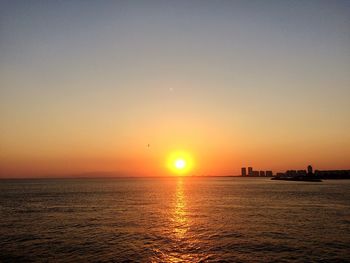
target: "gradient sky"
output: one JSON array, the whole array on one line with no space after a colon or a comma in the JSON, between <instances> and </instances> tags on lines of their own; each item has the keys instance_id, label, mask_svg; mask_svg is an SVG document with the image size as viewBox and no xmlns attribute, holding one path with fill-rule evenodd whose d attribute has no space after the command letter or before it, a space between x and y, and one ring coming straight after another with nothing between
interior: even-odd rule
<instances>
[{"instance_id":1,"label":"gradient sky","mask_svg":"<svg viewBox=\"0 0 350 263\"><path fill-rule=\"evenodd\" d=\"M317 169L350 169L350 1L129 1L11 1L0 1L0 177L52 176L101 171L112 171L122 175L164 175L168 173L165 166L167 156L174 150L184 150L192 154L195 164L193 175L216 175L239 174L241 166L251 165L256 168L283 171L287 169L301 169L310 163Z\"/></svg>"}]
</instances>

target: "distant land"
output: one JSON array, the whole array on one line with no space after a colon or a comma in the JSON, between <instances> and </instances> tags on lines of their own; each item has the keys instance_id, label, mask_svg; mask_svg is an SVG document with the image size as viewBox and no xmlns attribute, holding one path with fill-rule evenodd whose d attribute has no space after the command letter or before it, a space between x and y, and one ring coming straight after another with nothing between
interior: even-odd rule
<instances>
[{"instance_id":1,"label":"distant land","mask_svg":"<svg viewBox=\"0 0 350 263\"><path fill-rule=\"evenodd\" d=\"M303 170L288 170L283 173L278 171L275 175L271 170L265 171L261 170L257 171L258 170L253 170L253 167L248 167L248 171L245 166L241 168L241 177L274 177L283 179L284 178L305 178L312 177L320 179L350 179L350 170L316 170L314 171L312 166L308 165L307 169Z\"/></svg>"}]
</instances>

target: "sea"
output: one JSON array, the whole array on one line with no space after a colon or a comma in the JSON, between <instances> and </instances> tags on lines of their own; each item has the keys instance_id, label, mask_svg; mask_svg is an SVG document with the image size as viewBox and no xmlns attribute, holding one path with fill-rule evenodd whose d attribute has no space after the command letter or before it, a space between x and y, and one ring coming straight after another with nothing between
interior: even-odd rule
<instances>
[{"instance_id":1,"label":"sea","mask_svg":"<svg viewBox=\"0 0 350 263\"><path fill-rule=\"evenodd\" d=\"M350 180L325 180L321 183L315 182L272 181L267 178L214 177L176 177L156 178L75 179L48 179L0 180L0 262L350 262Z\"/></svg>"}]
</instances>

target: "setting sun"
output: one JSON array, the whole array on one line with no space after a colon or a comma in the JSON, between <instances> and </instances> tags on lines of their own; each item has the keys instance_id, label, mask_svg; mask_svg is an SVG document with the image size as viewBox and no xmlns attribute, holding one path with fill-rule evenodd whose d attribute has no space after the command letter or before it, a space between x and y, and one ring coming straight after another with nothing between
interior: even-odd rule
<instances>
[{"instance_id":1,"label":"setting sun","mask_svg":"<svg viewBox=\"0 0 350 263\"><path fill-rule=\"evenodd\" d=\"M186 167L186 163L185 160L181 159L179 159L175 161L175 166L177 169L181 169L180 170L185 168Z\"/></svg>"},{"instance_id":2,"label":"setting sun","mask_svg":"<svg viewBox=\"0 0 350 263\"><path fill-rule=\"evenodd\" d=\"M185 175L189 173L192 170L193 166L193 160L191 156L191 155L186 152L181 151L177 151L170 154L167 161L167 166L170 171L175 174L180 175Z\"/></svg>"}]
</instances>

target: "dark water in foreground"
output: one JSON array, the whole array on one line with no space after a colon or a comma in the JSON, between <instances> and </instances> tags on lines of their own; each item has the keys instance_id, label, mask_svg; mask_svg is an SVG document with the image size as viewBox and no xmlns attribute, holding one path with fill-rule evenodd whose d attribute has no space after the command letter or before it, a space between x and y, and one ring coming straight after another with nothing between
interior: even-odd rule
<instances>
[{"instance_id":1,"label":"dark water in foreground","mask_svg":"<svg viewBox=\"0 0 350 263\"><path fill-rule=\"evenodd\" d=\"M139 262L299 262L321 261L326 262L350 261L350 181L325 181L321 183L272 181L264 178L255 178L146 178L140 179L23 180L0 180L0 262L26 261L53 262L59 261L82 262L90 261Z\"/></svg>"}]
</instances>

